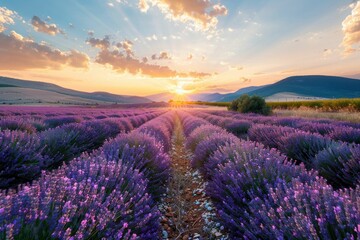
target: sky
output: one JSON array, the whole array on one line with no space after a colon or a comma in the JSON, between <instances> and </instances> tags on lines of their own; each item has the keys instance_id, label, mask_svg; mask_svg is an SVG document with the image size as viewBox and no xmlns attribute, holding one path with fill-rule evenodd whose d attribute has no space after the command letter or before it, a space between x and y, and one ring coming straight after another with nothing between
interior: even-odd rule
<instances>
[{"instance_id":1,"label":"sky","mask_svg":"<svg viewBox=\"0 0 360 240\"><path fill-rule=\"evenodd\" d=\"M360 1L342 0L206 0L65 0L57 1L33 0L29 1L17 0L0 0L0 76L4 76L52 83L65 87L89 92L104 91L118 94L145 96L164 92L179 93L232 92L244 87L262 85L272 83L292 75L328 75L360 77Z\"/></svg>"}]
</instances>

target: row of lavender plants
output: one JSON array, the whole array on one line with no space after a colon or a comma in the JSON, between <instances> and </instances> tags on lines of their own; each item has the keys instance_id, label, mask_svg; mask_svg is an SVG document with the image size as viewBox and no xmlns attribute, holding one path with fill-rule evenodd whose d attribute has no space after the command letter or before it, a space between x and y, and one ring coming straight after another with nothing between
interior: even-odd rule
<instances>
[{"instance_id":1,"label":"row of lavender plants","mask_svg":"<svg viewBox=\"0 0 360 240\"><path fill-rule=\"evenodd\" d=\"M124 112L122 111L114 112L110 113L110 112L105 115L97 113L95 117L93 112L87 113L81 112L77 114L67 115L68 114L54 116L36 115L27 116L25 115L19 116L5 115L0 118L0 130L12 130L25 131L31 133L37 132L71 123L77 123L81 122L85 120L98 120L110 118L116 118L131 117L135 116L142 115L154 112L153 110L144 111L136 110L131 112L129 111Z\"/></svg>"},{"instance_id":2,"label":"row of lavender plants","mask_svg":"<svg viewBox=\"0 0 360 240\"><path fill-rule=\"evenodd\" d=\"M0 132L0 188L6 188L14 186L20 183L31 181L39 176L42 170L55 168L85 151L90 151L101 146L106 139L114 137L120 133L129 131L137 127L160 114L162 112L155 112L150 114L138 115L133 117L123 118L112 118L101 120L94 120L68 124L38 133L31 133L5 130Z\"/></svg>"},{"instance_id":3,"label":"row of lavender plants","mask_svg":"<svg viewBox=\"0 0 360 240\"><path fill-rule=\"evenodd\" d=\"M308 171L303 164L297 165L275 149L267 148L260 143L242 140L221 128L182 111L180 114L185 133L187 137L187 147L193 151L192 166L199 169L207 181L206 193L210 196L218 211L218 215L224 226L226 226L232 239L358 239L360 235L360 189L334 190L323 178L319 177L315 171Z\"/></svg>"},{"instance_id":4,"label":"row of lavender plants","mask_svg":"<svg viewBox=\"0 0 360 240\"><path fill-rule=\"evenodd\" d=\"M13 190L0 192L0 239L158 239L159 234L160 216L156 201L164 192L171 173L169 156L164 147L170 141L173 129L174 113L169 112L146 123L139 128L128 133L122 133L115 138L106 142L101 148L91 153L85 153L53 172L43 172L40 179L29 185L22 185L17 192Z\"/></svg>"},{"instance_id":5,"label":"row of lavender plants","mask_svg":"<svg viewBox=\"0 0 360 240\"><path fill-rule=\"evenodd\" d=\"M281 117L277 117L256 115L252 115L233 113L232 112L228 113L221 112L221 115L217 115L220 113L212 112L202 113L203 117L207 117L211 121L219 121L222 123L225 121L233 121L234 123L238 121L246 121L249 123L253 123L286 127L290 127L296 129L307 132L319 134L332 139L346 142L360 144L360 124L326 119L313 119ZM223 119L225 115L227 118ZM224 127L226 128L226 122Z\"/></svg>"},{"instance_id":6,"label":"row of lavender plants","mask_svg":"<svg viewBox=\"0 0 360 240\"><path fill-rule=\"evenodd\" d=\"M349 140L346 142L340 141L338 137L334 137L335 131L327 136L323 136L317 133L308 132L287 126L279 126L268 124L263 124L256 123L247 125L246 131L247 135L243 131L241 137L259 142L270 148L275 148L279 150L288 157L295 160L299 163L304 163L307 169L316 169L322 177L324 177L334 188L355 187L360 184L360 145L353 143L351 139L355 139L358 133L349 131L350 127L338 126L336 132L339 137L342 128L343 140ZM250 123L246 120L235 120L231 123L231 118L216 116L205 113L192 113L214 124L223 127L239 136L240 129L244 129L244 125ZM276 118L272 118L274 123Z\"/></svg>"}]
</instances>

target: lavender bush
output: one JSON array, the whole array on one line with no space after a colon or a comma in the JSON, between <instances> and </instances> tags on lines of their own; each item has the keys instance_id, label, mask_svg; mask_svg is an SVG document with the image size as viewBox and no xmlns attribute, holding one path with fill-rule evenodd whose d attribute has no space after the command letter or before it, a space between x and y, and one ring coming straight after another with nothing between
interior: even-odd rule
<instances>
[{"instance_id":1,"label":"lavender bush","mask_svg":"<svg viewBox=\"0 0 360 240\"><path fill-rule=\"evenodd\" d=\"M318 170L320 175L327 179L330 184L335 188L351 187L355 187L360 184L360 145L350 145L343 143L335 143L321 151L315 156L313 160L315 169Z\"/></svg>"},{"instance_id":2,"label":"lavender bush","mask_svg":"<svg viewBox=\"0 0 360 240\"><path fill-rule=\"evenodd\" d=\"M225 124L224 128L230 132L236 135L246 134L250 128L251 127L251 123L249 121L243 120L234 120L232 121L231 121L226 124Z\"/></svg>"},{"instance_id":3,"label":"lavender bush","mask_svg":"<svg viewBox=\"0 0 360 240\"><path fill-rule=\"evenodd\" d=\"M310 184L294 179L291 184L277 183L275 187L270 188L268 196L264 199L258 198L254 198L247 214L247 224L240 225L236 232L232 232L235 237L247 238L251 239L255 238L260 239L266 238L273 239L358 239L360 235L360 228L359 189L347 191L336 192L328 185L323 181L319 180Z\"/></svg>"},{"instance_id":4,"label":"lavender bush","mask_svg":"<svg viewBox=\"0 0 360 240\"><path fill-rule=\"evenodd\" d=\"M292 128L288 127L282 127L267 125L259 124L256 124L252 125L248 132L248 136L250 140L259 142L270 148L279 148L282 144L283 143L279 140L284 136L286 136L290 134L295 133L296 130Z\"/></svg>"},{"instance_id":5,"label":"lavender bush","mask_svg":"<svg viewBox=\"0 0 360 240\"><path fill-rule=\"evenodd\" d=\"M6 118L0 120L0 130L10 130L25 131L29 133L33 133L36 132L36 128L29 122L22 120L24 119L16 118Z\"/></svg>"},{"instance_id":6,"label":"lavender bush","mask_svg":"<svg viewBox=\"0 0 360 240\"><path fill-rule=\"evenodd\" d=\"M67 124L72 123L77 123L81 122L81 119L77 117L61 116L63 117L60 117L48 118L44 120L44 124L48 127L46 128L53 128Z\"/></svg>"},{"instance_id":7,"label":"lavender bush","mask_svg":"<svg viewBox=\"0 0 360 240\"><path fill-rule=\"evenodd\" d=\"M39 140L38 136L34 134L29 134L25 132L4 130L0 132L0 188L6 188L11 186L19 182L32 180L40 171L40 163L42 162L43 158L41 154L42 147Z\"/></svg>"},{"instance_id":8,"label":"lavender bush","mask_svg":"<svg viewBox=\"0 0 360 240\"><path fill-rule=\"evenodd\" d=\"M333 129L334 130L327 135L327 136L334 140L337 140L352 143L360 144L360 129L357 129L349 127L340 126Z\"/></svg>"},{"instance_id":9,"label":"lavender bush","mask_svg":"<svg viewBox=\"0 0 360 240\"><path fill-rule=\"evenodd\" d=\"M329 139L317 134L312 134L305 132L298 132L287 135L281 138L279 142L279 148L281 152L285 153L288 157L300 162L304 163L307 168L313 168L313 163L311 160L317 153L326 148L330 146L333 142Z\"/></svg>"},{"instance_id":10,"label":"lavender bush","mask_svg":"<svg viewBox=\"0 0 360 240\"><path fill-rule=\"evenodd\" d=\"M146 178L149 179L149 184L148 188L150 193L157 199L166 191L166 183L168 182L170 175L170 160L168 155L163 151L163 147L155 138L142 133L133 132L129 134L121 134L115 139L104 144L102 151L108 160L115 161L121 161L126 163L133 168L138 170L143 173Z\"/></svg>"},{"instance_id":11,"label":"lavender bush","mask_svg":"<svg viewBox=\"0 0 360 240\"><path fill-rule=\"evenodd\" d=\"M191 133L187 138L186 143L186 147L192 151L194 152L199 143L206 138L209 137L214 134L227 134L227 132L223 129L219 127L212 125L208 124L206 125L202 125L198 127L194 130Z\"/></svg>"},{"instance_id":12,"label":"lavender bush","mask_svg":"<svg viewBox=\"0 0 360 240\"><path fill-rule=\"evenodd\" d=\"M231 134L218 133L214 133L199 142L195 149L193 159L192 157L191 163L192 167L200 170L200 172L205 173L204 166L210 156L221 147L226 145L230 145L231 146L240 144L240 140Z\"/></svg>"},{"instance_id":13,"label":"lavender bush","mask_svg":"<svg viewBox=\"0 0 360 240\"><path fill-rule=\"evenodd\" d=\"M108 161L102 156L88 156L84 155L73 161L69 165L49 174L44 173L39 181L31 186L23 186L18 193L10 192L5 196L5 192L0 193L0 239L71 239L122 239L152 239L157 238L159 223L159 213L146 189L147 183L142 174L120 161Z\"/></svg>"}]
</instances>

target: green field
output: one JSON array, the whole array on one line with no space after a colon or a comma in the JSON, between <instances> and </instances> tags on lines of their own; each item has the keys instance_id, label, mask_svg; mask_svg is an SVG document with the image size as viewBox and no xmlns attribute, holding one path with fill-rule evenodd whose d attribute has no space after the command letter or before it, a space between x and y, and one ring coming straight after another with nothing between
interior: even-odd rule
<instances>
[{"instance_id":1,"label":"green field","mask_svg":"<svg viewBox=\"0 0 360 240\"><path fill-rule=\"evenodd\" d=\"M304 101L282 102L267 102L267 104L273 109L291 110L295 110L301 108L305 108L328 112L348 111L349 112L360 112L360 98L339 99L323 100ZM204 102L194 101L192 102L186 102L189 104L205 105L212 106L226 107L229 106L230 102Z\"/></svg>"}]
</instances>

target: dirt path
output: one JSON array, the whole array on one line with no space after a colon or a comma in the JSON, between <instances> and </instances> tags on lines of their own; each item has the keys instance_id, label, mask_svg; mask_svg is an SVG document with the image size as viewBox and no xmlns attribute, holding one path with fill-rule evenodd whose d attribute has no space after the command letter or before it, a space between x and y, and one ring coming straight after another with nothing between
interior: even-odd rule
<instances>
[{"instance_id":1,"label":"dirt path","mask_svg":"<svg viewBox=\"0 0 360 240\"><path fill-rule=\"evenodd\" d=\"M194 171L190 165L191 153L185 147L185 138L180 120L176 118L175 129L172 144L172 150L170 154L172 161L173 174L169 186L167 194L160 206L160 210L163 215L161 222L162 226L162 239L226 239L220 232L222 228L219 224L213 221L215 214L214 209L205 193L205 185L198 171Z\"/></svg>"}]
</instances>

